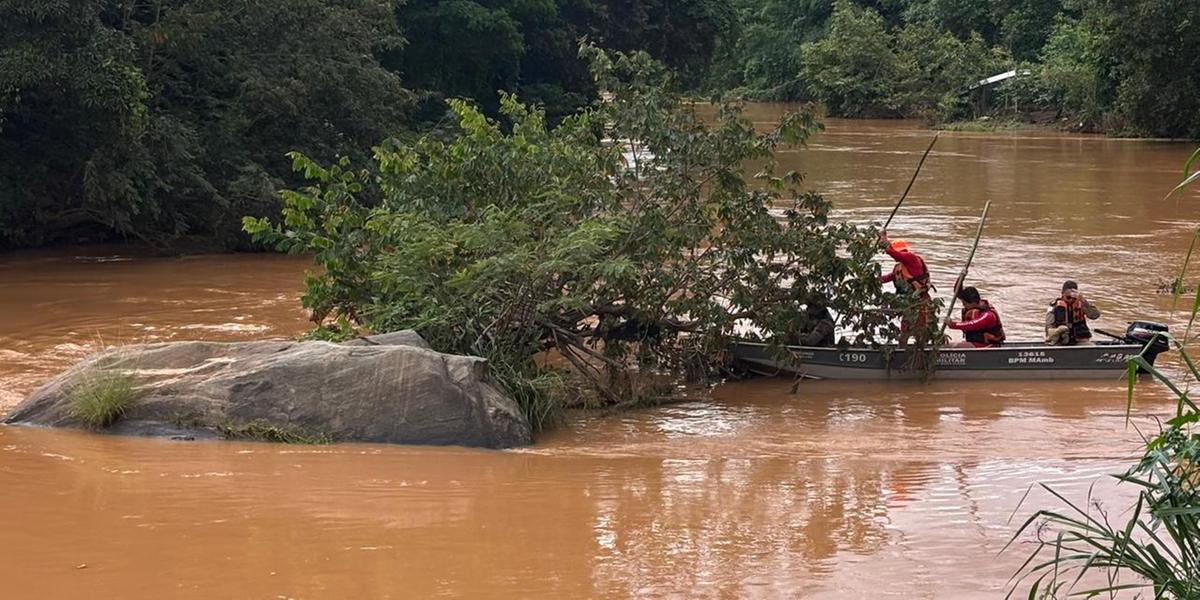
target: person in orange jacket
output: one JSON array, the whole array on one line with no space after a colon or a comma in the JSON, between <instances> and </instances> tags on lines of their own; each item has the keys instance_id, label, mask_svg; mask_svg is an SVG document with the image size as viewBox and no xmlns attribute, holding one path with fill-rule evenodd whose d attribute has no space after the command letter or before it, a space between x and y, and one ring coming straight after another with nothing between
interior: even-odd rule
<instances>
[{"instance_id":1,"label":"person in orange jacket","mask_svg":"<svg viewBox=\"0 0 1200 600\"><path fill-rule=\"evenodd\" d=\"M997 346L1003 343L1006 338L1002 323L999 315L995 308L986 299L982 299L976 287L969 286L958 290L957 296L963 303L961 314L961 320L955 321L951 320L946 324L949 328L962 331L964 335L964 342L956 343L956 347L986 347Z\"/></svg>"},{"instance_id":2,"label":"person in orange jacket","mask_svg":"<svg viewBox=\"0 0 1200 600\"><path fill-rule=\"evenodd\" d=\"M1086 321L1097 319L1101 316L1099 310L1089 301L1081 295L1076 282L1069 280L1062 285L1062 295L1051 306L1046 318L1047 345L1081 345L1091 343L1092 333Z\"/></svg>"},{"instance_id":3,"label":"person in orange jacket","mask_svg":"<svg viewBox=\"0 0 1200 600\"><path fill-rule=\"evenodd\" d=\"M917 303L915 318L904 317L901 321L900 345L904 347L914 330L920 331L926 328L932 304L930 275L925 262L921 256L913 251L905 240L890 240L885 230L880 233L880 238L888 255L896 261L892 271L881 276L881 281L894 283L897 293L912 295Z\"/></svg>"}]
</instances>

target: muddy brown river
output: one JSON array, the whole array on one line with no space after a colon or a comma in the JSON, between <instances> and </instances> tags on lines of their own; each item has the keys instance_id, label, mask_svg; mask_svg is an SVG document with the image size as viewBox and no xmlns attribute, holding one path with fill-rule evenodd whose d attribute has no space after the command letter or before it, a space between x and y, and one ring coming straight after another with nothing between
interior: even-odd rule
<instances>
[{"instance_id":1,"label":"muddy brown river","mask_svg":"<svg viewBox=\"0 0 1200 600\"><path fill-rule=\"evenodd\" d=\"M1123 382L967 382L885 385L811 381L789 394L789 382L760 380L720 386L709 400L608 416L577 416L527 449L508 451L344 445L309 447L129 439L11 427L0 428L0 579L3 598L547 598L998 598L1029 547L1030 536L1000 554L1021 519L1050 500L1037 490L1017 509L1029 486L1044 481L1081 502L1089 494L1114 510L1132 493L1105 480L1138 450L1138 431L1126 425ZM982 202L995 203L970 280L1000 307L1011 339L1037 337L1045 307L1068 277L1105 312L1100 327L1122 330L1127 319L1149 318L1182 330L1183 317L1156 288L1175 274L1200 211L1200 197L1160 201L1179 176L1190 145L1023 132L1011 134L944 134L892 230L923 252L946 290L967 254ZM90 351L107 344L178 339L239 340L295 335L306 327L298 303L304 260L269 255L150 258L117 247L0 255L0 411L11 407L43 380ZM931 134L912 122L835 122L808 147L781 157L837 202L843 219L883 220ZM1138 394L1132 425L1145 429L1173 409L1165 394L1147 381ZM753 110L764 122L781 108L763 105Z\"/></svg>"}]
</instances>

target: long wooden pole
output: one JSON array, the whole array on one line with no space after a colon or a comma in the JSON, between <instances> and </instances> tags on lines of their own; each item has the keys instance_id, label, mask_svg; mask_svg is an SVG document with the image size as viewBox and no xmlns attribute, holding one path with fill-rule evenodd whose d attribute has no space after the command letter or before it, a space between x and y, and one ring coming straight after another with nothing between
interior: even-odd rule
<instances>
[{"instance_id":1,"label":"long wooden pole","mask_svg":"<svg viewBox=\"0 0 1200 600\"><path fill-rule=\"evenodd\" d=\"M911 190L919 174L924 163L937 141L940 134L936 134L923 154L905 190L883 226L883 230L887 229Z\"/></svg>"},{"instance_id":2,"label":"long wooden pole","mask_svg":"<svg viewBox=\"0 0 1200 600\"><path fill-rule=\"evenodd\" d=\"M977 231L973 245L965 265L957 281L965 279L971 265L980 241L985 222L990 208L991 202L987 201L985 205L978 224ZM943 319L941 328L935 342L939 344L944 336L947 325L958 299L957 294L959 290L956 284L954 291L954 295L951 300L945 320Z\"/></svg>"}]
</instances>

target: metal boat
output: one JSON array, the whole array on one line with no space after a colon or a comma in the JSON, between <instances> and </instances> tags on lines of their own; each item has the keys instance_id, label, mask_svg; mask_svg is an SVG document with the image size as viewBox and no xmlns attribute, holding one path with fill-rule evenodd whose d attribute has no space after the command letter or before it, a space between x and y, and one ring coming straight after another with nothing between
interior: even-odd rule
<instances>
[{"instance_id":1,"label":"metal boat","mask_svg":"<svg viewBox=\"0 0 1200 600\"><path fill-rule=\"evenodd\" d=\"M773 348L762 342L737 341L732 350L735 361L750 372L761 375L827 379L873 380L920 379L926 376L937 379L1091 379L1118 378L1127 370L1127 361L1141 354L1151 365L1159 353L1169 350L1165 325L1135 321L1121 338L1087 345L1050 346L1040 342L1015 342L987 348L943 348L937 351L904 349L893 347L872 348L858 347L819 347L789 346ZM911 352L922 352L924 360L913 360ZM933 368L913 368L912 363L930 364Z\"/></svg>"}]
</instances>

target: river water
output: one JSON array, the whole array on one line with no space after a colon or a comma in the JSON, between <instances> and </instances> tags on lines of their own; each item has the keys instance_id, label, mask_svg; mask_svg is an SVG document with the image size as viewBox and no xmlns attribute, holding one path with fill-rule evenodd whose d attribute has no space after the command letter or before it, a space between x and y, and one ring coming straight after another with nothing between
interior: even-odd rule
<instances>
[{"instance_id":1,"label":"river water","mask_svg":"<svg viewBox=\"0 0 1200 600\"><path fill-rule=\"evenodd\" d=\"M22 428L0 427L0 575L4 598L882 598L997 598L1029 548L1030 536L999 552L1032 508L1052 505L1036 488L1019 508L1029 486L1043 481L1081 502L1089 494L1113 509L1131 494L1103 478L1127 464L1143 431L1173 407L1160 389L1144 383L1127 427L1122 382L871 384L809 382L789 394L789 382L760 380L721 386L710 400L609 416L580 416L541 438L532 448L509 451L343 445L308 447L128 439ZM1190 149L1187 145L1022 132L1013 134L943 134L892 231L921 250L946 290L964 261L983 200L995 202L970 280L999 306L1012 339L1038 336L1043 312L1064 278L1074 278L1105 313L1100 326L1117 330L1135 316L1183 326L1157 284L1174 276L1199 213L1196 196L1163 203ZM305 261L279 255L149 258L122 249L93 248L1 256L0 409L8 409L40 382L87 352L107 344L176 339L238 340L295 335L306 327L297 302ZM801 169L841 207L840 217L863 222L885 218L931 134L911 122L833 122L808 148L781 155L786 167ZM764 124L781 108L765 105L752 110Z\"/></svg>"}]
</instances>

